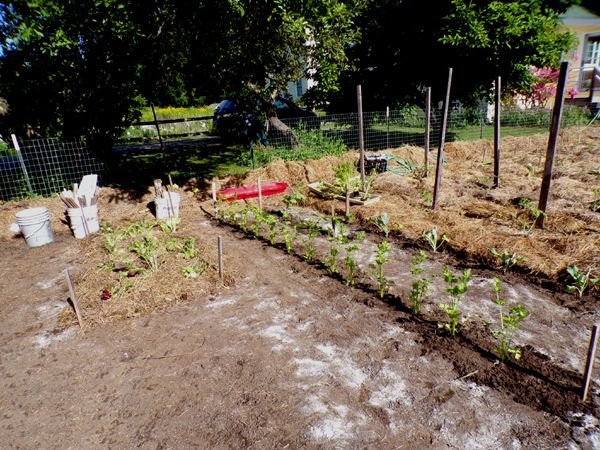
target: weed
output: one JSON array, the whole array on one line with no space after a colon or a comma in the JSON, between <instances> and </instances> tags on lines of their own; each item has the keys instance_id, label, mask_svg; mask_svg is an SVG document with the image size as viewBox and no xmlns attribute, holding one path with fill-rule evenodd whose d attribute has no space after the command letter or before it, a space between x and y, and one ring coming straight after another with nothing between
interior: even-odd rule
<instances>
[{"instance_id":1,"label":"weed","mask_svg":"<svg viewBox=\"0 0 600 450\"><path fill-rule=\"evenodd\" d=\"M528 198L523 197L519 199L518 205L522 208L527 210L530 220L522 222L521 225L524 230L531 232L537 220L542 216L546 217L546 213L536 207L532 201Z\"/></svg>"},{"instance_id":2,"label":"weed","mask_svg":"<svg viewBox=\"0 0 600 450\"><path fill-rule=\"evenodd\" d=\"M511 254L506 251L500 253L493 247L490 251L492 255L499 259L503 269L504 273L505 273L517 263L525 262L528 259L515 253Z\"/></svg>"},{"instance_id":3,"label":"weed","mask_svg":"<svg viewBox=\"0 0 600 450\"><path fill-rule=\"evenodd\" d=\"M494 303L499 307L500 329L496 331L492 331L492 336L499 341L497 351L501 361L505 361L511 357L518 360L520 359L522 354L520 349L513 344L514 335L519 329L519 325L524 319L528 317L529 313L523 306L519 305L514 306L506 313L504 312L505 300L501 299L500 295L502 288L500 279L494 277L493 282L493 290L495 294L495 298Z\"/></svg>"},{"instance_id":4,"label":"weed","mask_svg":"<svg viewBox=\"0 0 600 450\"><path fill-rule=\"evenodd\" d=\"M450 303L442 303L438 306L448 315L448 322L438 326L447 330L453 336L455 336L458 329L461 314L460 309L460 303L463 296L468 291L468 283L471 278L471 269L465 269L461 275L457 276L451 272L449 268L445 266L443 273L444 280L448 285L447 291L450 295Z\"/></svg>"},{"instance_id":5,"label":"weed","mask_svg":"<svg viewBox=\"0 0 600 450\"><path fill-rule=\"evenodd\" d=\"M414 278L412 284L410 293L411 307L412 312L416 315L420 313L422 303L425 297L431 289L431 283L429 279L425 277L420 277L424 270L421 265L427 260L427 254L422 250L412 260L412 265L410 271Z\"/></svg>"},{"instance_id":6,"label":"weed","mask_svg":"<svg viewBox=\"0 0 600 450\"><path fill-rule=\"evenodd\" d=\"M373 273L378 285L378 293L381 299L383 298L389 287L393 282L385 277L384 267L389 261L389 253L391 249L390 242L384 241L377 245L375 253L375 264L370 265L374 269Z\"/></svg>"},{"instance_id":7,"label":"weed","mask_svg":"<svg viewBox=\"0 0 600 450\"><path fill-rule=\"evenodd\" d=\"M567 292L572 293L576 293L580 299L590 284L600 284L600 278L592 278L591 275L592 269L591 271L590 267L586 273L581 272L577 266L574 264L567 268L567 273L571 276L572 280L572 284L566 285Z\"/></svg>"},{"instance_id":8,"label":"weed","mask_svg":"<svg viewBox=\"0 0 600 450\"><path fill-rule=\"evenodd\" d=\"M423 233L423 237L430 246L434 252L436 252L441 248L444 243L449 241L449 240L444 233L439 239L438 234L437 228L435 225L430 231L426 231Z\"/></svg>"}]
</instances>

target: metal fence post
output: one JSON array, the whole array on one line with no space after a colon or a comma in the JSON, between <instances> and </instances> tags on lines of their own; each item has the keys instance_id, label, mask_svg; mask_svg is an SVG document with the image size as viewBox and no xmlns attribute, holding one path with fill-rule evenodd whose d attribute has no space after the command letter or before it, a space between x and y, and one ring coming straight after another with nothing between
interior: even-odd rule
<instances>
[{"instance_id":1,"label":"metal fence post","mask_svg":"<svg viewBox=\"0 0 600 450\"><path fill-rule=\"evenodd\" d=\"M20 148L17 138L15 134L11 134L11 138L22 170L23 174L25 177L28 188L30 195L34 196L34 192L30 180L25 164Z\"/></svg>"}]
</instances>

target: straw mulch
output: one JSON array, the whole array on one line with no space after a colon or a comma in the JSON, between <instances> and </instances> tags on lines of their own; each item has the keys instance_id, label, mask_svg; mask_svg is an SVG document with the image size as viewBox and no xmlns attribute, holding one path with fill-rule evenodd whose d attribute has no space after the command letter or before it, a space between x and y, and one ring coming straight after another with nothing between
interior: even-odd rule
<instances>
[{"instance_id":1,"label":"straw mulch","mask_svg":"<svg viewBox=\"0 0 600 450\"><path fill-rule=\"evenodd\" d=\"M390 224L396 224L395 233L414 241L423 242L423 233L435 226L450 239L451 249L474 260L492 265L497 263L490 252L491 247L527 257L527 261L521 264L525 269L556 281L568 265L575 263L581 268L600 272L600 213L589 210L589 203L598 196L592 191L600 186L600 175L594 172L600 169L600 127L582 128L564 130L560 135L545 230L531 229L533 219L530 212L518 205L520 197L530 198L532 206L537 206L548 136L508 137L501 141L501 184L499 189L493 189L493 147L491 141L458 142L448 143L445 148L442 182L437 211L432 210L429 202L433 193L434 168L426 179L415 173L403 176L388 172L378 175L375 184L375 192L382 200L370 206L353 208L358 218L366 225L369 218L385 212L390 216ZM320 180L332 180L335 166L345 159L357 160L356 152L340 158L326 158L320 161L290 162L278 161L249 174L244 183L254 183L259 175L263 180L284 181L294 186ZM423 164L423 148L406 146L384 152L419 165ZM325 212L330 212L330 202L310 197L309 205ZM344 209L340 202L338 211Z\"/></svg>"}]
</instances>

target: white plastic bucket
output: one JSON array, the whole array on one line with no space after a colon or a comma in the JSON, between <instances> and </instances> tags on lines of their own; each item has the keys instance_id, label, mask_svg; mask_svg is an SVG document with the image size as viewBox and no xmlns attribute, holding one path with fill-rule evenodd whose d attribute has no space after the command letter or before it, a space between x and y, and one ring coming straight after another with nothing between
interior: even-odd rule
<instances>
[{"instance_id":1,"label":"white plastic bucket","mask_svg":"<svg viewBox=\"0 0 600 450\"><path fill-rule=\"evenodd\" d=\"M17 223L29 247L38 247L53 242L53 234L51 228L49 212L47 208L43 207L37 207L19 211L16 215Z\"/></svg>"},{"instance_id":2,"label":"white plastic bucket","mask_svg":"<svg viewBox=\"0 0 600 450\"><path fill-rule=\"evenodd\" d=\"M79 208L69 208L67 210L72 230L76 239L80 239L84 238L88 235L96 232L100 229L98 217L98 212L97 205L90 206Z\"/></svg>"},{"instance_id":3,"label":"white plastic bucket","mask_svg":"<svg viewBox=\"0 0 600 450\"><path fill-rule=\"evenodd\" d=\"M155 202L156 218L162 220L167 219L171 217L179 217L180 194L172 192L170 194L166 193L164 198L155 198Z\"/></svg>"}]
</instances>

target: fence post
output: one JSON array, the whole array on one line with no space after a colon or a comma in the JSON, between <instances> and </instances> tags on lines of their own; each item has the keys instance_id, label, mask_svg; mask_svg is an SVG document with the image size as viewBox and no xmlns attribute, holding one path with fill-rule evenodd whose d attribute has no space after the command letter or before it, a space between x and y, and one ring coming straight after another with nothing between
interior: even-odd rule
<instances>
[{"instance_id":1,"label":"fence post","mask_svg":"<svg viewBox=\"0 0 600 450\"><path fill-rule=\"evenodd\" d=\"M24 161L20 148L17 138L15 134L11 134L11 138L16 152L17 153L17 157L23 173L24 174L30 195L34 196L34 192L30 180Z\"/></svg>"},{"instance_id":2,"label":"fence post","mask_svg":"<svg viewBox=\"0 0 600 450\"><path fill-rule=\"evenodd\" d=\"M443 149L445 141L446 127L447 129L448 112L451 86L453 69L449 68L446 94L444 104L442 122L442 127L440 131L440 135L436 166L436 170L432 208L437 209L438 196L441 182L442 172Z\"/></svg>"},{"instance_id":3,"label":"fence post","mask_svg":"<svg viewBox=\"0 0 600 450\"><path fill-rule=\"evenodd\" d=\"M390 110L388 105L386 108L386 119L387 125L386 144L386 149L388 149L390 148L389 144L389 140L390 122Z\"/></svg>"},{"instance_id":4,"label":"fence post","mask_svg":"<svg viewBox=\"0 0 600 450\"><path fill-rule=\"evenodd\" d=\"M426 178L428 175L429 156L430 146L430 137L431 115L431 87L427 87L426 90L425 120L425 128L424 143L425 149L424 160L425 170L424 174Z\"/></svg>"},{"instance_id":5,"label":"fence post","mask_svg":"<svg viewBox=\"0 0 600 450\"><path fill-rule=\"evenodd\" d=\"M165 154L163 141L161 136L159 124L157 118L153 104L151 104L151 107L154 119L155 127L156 127L160 145L161 151L163 155L163 159L165 156Z\"/></svg>"},{"instance_id":6,"label":"fence post","mask_svg":"<svg viewBox=\"0 0 600 450\"><path fill-rule=\"evenodd\" d=\"M558 135L562 114L563 105L569 62L563 62L561 64L555 100L553 109L551 126L546 156L544 172L538 206L538 209L544 214L540 214L535 223L536 227L543 228L546 215L547 205L550 192L551 182Z\"/></svg>"},{"instance_id":7,"label":"fence post","mask_svg":"<svg viewBox=\"0 0 600 450\"><path fill-rule=\"evenodd\" d=\"M499 188L500 180L500 125L501 103L501 78L502 77L498 76L496 81L495 92L495 106L494 129L494 188Z\"/></svg>"},{"instance_id":8,"label":"fence post","mask_svg":"<svg viewBox=\"0 0 600 450\"><path fill-rule=\"evenodd\" d=\"M357 97L359 128L359 142L360 160L359 165L361 180L362 188L363 192L365 188L365 174L364 151L364 125L363 121L362 100L362 94L361 85L357 85Z\"/></svg>"}]
</instances>

